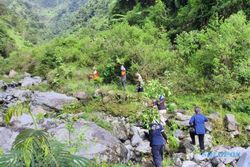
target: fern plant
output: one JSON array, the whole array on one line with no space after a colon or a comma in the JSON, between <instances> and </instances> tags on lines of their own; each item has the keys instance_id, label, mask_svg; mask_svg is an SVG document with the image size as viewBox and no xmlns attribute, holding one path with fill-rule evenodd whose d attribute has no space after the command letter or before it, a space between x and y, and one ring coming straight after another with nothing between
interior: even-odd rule
<instances>
[{"instance_id":1,"label":"fern plant","mask_svg":"<svg viewBox=\"0 0 250 167\"><path fill-rule=\"evenodd\" d=\"M0 156L0 167L83 167L88 166L88 160L85 158L79 156L73 155L69 152L64 149L64 145L50 138L47 132L43 131L44 130L25 129L17 136L14 142L10 153L6 154Z\"/></svg>"},{"instance_id":2,"label":"fern plant","mask_svg":"<svg viewBox=\"0 0 250 167\"><path fill-rule=\"evenodd\" d=\"M30 109L29 104L28 102L18 102L16 105L9 107L5 115L4 120L6 124L9 124L11 120L12 117L15 116L17 117L23 115L21 114L27 113L31 116L35 127L35 129L37 129L37 125L36 120Z\"/></svg>"}]
</instances>

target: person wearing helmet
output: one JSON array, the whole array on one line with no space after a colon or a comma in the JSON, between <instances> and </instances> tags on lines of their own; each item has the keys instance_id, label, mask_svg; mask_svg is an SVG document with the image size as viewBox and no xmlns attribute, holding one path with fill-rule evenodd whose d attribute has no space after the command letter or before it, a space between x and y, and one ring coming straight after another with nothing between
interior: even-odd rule
<instances>
[{"instance_id":1,"label":"person wearing helmet","mask_svg":"<svg viewBox=\"0 0 250 167\"><path fill-rule=\"evenodd\" d=\"M150 123L149 138L151 149L152 154L155 167L162 167L162 163L164 155L164 148L167 141L167 137L165 133L164 132L163 126L159 123L157 122L155 122L151 124Z\"/></svg>"}]
</instances>

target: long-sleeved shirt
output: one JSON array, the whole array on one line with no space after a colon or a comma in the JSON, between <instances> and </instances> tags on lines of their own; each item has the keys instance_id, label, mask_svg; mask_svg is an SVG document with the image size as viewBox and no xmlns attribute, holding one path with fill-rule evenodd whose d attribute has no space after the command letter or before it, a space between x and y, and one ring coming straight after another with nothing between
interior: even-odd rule
<instances>
[{"instance_id":1,"label":"long-sleeved shirt","mask_svg":"<svg viewBox=\"0 0 250 167\"><path fill-rule=\"evenodd\" d=\"M192 116L189 122L190 125L194 126L196 134L205 134L205 122L209 121L208 120L203 114L197 114L193 116Z\"/></svg>"},{"instance_id":2,"label":"long-sleeved shirt","mask_svg":"<svg viewBox=\"0 0 250 167\"><path fill-rule=\"evenodd\" d=\"M162 125L158 124L151 124L151 128L149 132L150 147L151 146L160 145L164 145L166 143L166 139L164 139L166 135L162 135L163 132L164 134L164 130Z\"/></svg>"}]
</instances>

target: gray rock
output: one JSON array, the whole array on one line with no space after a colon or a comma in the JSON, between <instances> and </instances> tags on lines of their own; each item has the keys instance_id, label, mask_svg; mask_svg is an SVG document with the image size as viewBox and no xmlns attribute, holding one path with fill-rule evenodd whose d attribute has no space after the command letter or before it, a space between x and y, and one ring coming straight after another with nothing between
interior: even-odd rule
<instances>
[{"instance_id":1,"label":"gray rock","mask_svg":"<svg viewBox=\"0 0 250 167\"><path fill-rule=\"evenodd\" d=\"M220 114L216 112L212 113L208 116L208 118L210 121L215 121L219 119L220 119Z\"/></svg>"},{"instance_id":2,"label":"gray rock","mask_svg":"<svg viewBox=\"0 0 250 167\"><path fill-rule=\"evenodd\" d=\"M143 141L141 137L137 134L134 134L131 140L131 145L134 147L140 146L138 145Z\"/></svg>"},{"instance_id":3,"label":"gray rock","mask_svg":"<svg viewBox=\"0 0 250 167\"><path fill-rule=\"evenodd\" d=\"M248 147L245 153L242 154L238 162L237 161L237 166L240 167L249 167L250 165L250 147Z\"/></svg>"},{"instance_id":4,"label":"gray rock","mask_svg":"<svg viewBox=\"0 0 250 167\"><path fill-rule=\"evenodd\" d=\"M72 103L77 101L77 99L76 98L67 96L68 95L52 92L35 92L32 99L32 105L35 105L33 106L39 105L49 109L60 110L62 109L64 105Z\"/></svg>"},{"instance_id":5,"label":"gray rock","mask_svg":"<svg viewBox=\"0 0 250 167\"><path fill-rule=\"evenodd\" d=\"M201 155L202 154L195 154L194 156L194 160L196 163L200 163L202 161L206 160L206 157Z\"/></svg>"},{"instance_id":6,"label":"gray rock","mask_svg":"<svg viewBox=\"0 0 250 167\"><path fill-rule=\"evenodd\" d=\"M42 78L38 76L34 76L36 77L26 77L20 81L22 87L24 87L36 85L40 84L42 82Z\"/></svg>"},{"instance_id":7,"label":"gray rock","mask_svg":"<svg viewBox=\"0 0 250 167\"><path fill-rule=\"evenodd\" d=\"M191 144L189 139L185 139L180 142L180 147L183 151L185 153L192 153L195 149L194 145Z\"/></svg>"},{"instance_id":8,"label":"gray rock","mask_svg":"<svg viewBox=\"0 0 250 167\"><path fill-rule=\"evenodd\" d=\"M129 137L130 131L130 125L123 120L114 119L111 123L112 125L113 131L112 129L112 134L116 137L122 141L126 141Z\"/></svg>"},{"instance_id":9,"label":"gray rock","mask_svg":"<svg viewBox=\"0 0 250 167\"><path fill-rule=\"evenodd\" d=\"M23 115L17 117L15 116L12 117L10 121L10 124L16 128L18 129L20 128L27 127L34 123L32 118L30 114L27 114L26 113L22 114Z\"/></svg>"},{"instance_id":10,"label":"gray rock","mask_svg":"<svg viewBox=\"0 0 250 167\"><path fill-rule=\"evenodd\" d=\"M178 129L174 132L174 136L177 138L181 139L185 138L185 135L183 131L179 129Z\"/></svg>"},{"instance_id":11,"label":"gray rock","mask_svg":"<svg viewBox=\"0 0 250 167\"><path fill-rule=\"evenodd\" d=\"M197 167L197 164L195 162L191 161L184 161L182 165L182 167Z\"/></svg>"},{"instance_id":12,"label":"gray rock","mask_svg":"<svg viewBox=\"0 0 250 167\"><path fill-rule=\"evenodd\" d=\"M136 146L135 151L145 154L150 154L151 152L150 142L148 141L141 141L137 147Z\"/></svg>"},{"instance_id":13,"label":"gray rock","mask_svg":"<svg viewBox=\"0 0 250 167\"><path fill-rule=\"evenodd\" d=\"M85 92L78 92L73 95L73 96L79 100L82 101L87 101L89 98L88 94Z\"/></svg>"},{"instance_id":14,"label":"gray rock","mask_svg":"<svg viewBox=\"0 0 250 167\"><path fill-rule=\"evenodd\" d=\"M11 130L5 127L0 127L0 147L3 149L5 153L11 150L12 144L13 143L15 139L18 134L18 133Z\"/></svg>"},{"instance_id":15,"label":"gray rock","mask_svg":"<svg viewBox=\"0 0 250 167\"><path fill-rule=\"evenodd\" d=\"M246 149L245 149L241 147L235 147L233 148L228 150L227 155L224 160L223 163L225 164L229 164L233 162L234 161L239 159L241 155L246 152Z\"/></svg>"},{"instance_id":16,"label":"gray rock","mask_svg":"<svg viewBox=\"0 0 250 167\"><path fill-rule=\"evenodd\" d=\"M237 123L235 119L235 116L231 114L226 114L225 119L224 117L226 127L229 132L236 131L237 129Z\"/></svg>"},{"instance_id":17,"label":"gray rock","mask_svg":"<svg viewBox=\"0 0 250 167\"><path fill-rule=\"evenodd\" d=\"M184 121L180 121L176 120L175 123L180 126L183 127L188 127L189 125L189 120Z\"/></svg>"},{"instance_id":18,"label":"gray rock","mask_svg":"<svg viewBox=\"0 0 250 167\"><path fill-rule=\"evenodd\" d=\"M188 122L191 118L191 116L188 116L178 112L176 114L176 119L180 121L187 121L188 119Z\"/></svg>"},{"instance_id":19,"label":"gray rock","mask_svg":"<svg viewBox=\"0 0 250 167\"><path fill-rule=\"evenodd\" d=\"M50 129L55 128L58 126L55 120L51 119L52 118L47 118L46 120L45 118L41 125L42 128L46 130Z\"/></svg>"},{"instance_id":20,"label":"gray rock","mask_svg":"<svg viewBox=\"0 0 250 167\"><path fill-rule=\"evenodd\" d=\"M212 123L210 122L205 122L205 127L207 132L211 132L212 130Z\"/></svg>"},{"instance_id":21,"label":"gray rock","mask_svg":"<svg viewBox=\"0 0 250 167\"><path fill-rule=\"evenodd\" d=\"M127 158L127 150L118 139L112 136L111 133L99 127L94 123L82 120L78 120L74 125L74 133L70 135L70 139L72 143L76 142L78 143L80 142L77 152L78 155L89 158L90 159L94 159L94 158L100 162L102 161L106 161L109 163L118 163L125 162ZM69 134L65 124L62 124L57 127L49 130L48 129L49 133L54 134L55 138L60 141L62 142L66 142L69 138ZM79 141L80 136L84 137L83 138L83 139Z\"/></svg>"},{"instance_id":22,"label":"gray rock","mask_svg":"<svg viewBox=\"0 0 250 167\"><path fill-rule=\"evenodd\" d=\"M16 98L20 101L25 101L31 98L32 94L33 93L29 90L12 89L9 91L8 90L8 94L14 97L15 98Z\"/></svg>"},{"instance_id":23,"label":"gray rock","mask_svg":"<svg viewBox=\"0 0 250 167\"><path fill-rule=\"evenodd\" d=\"M226 167L224 163L223 164L222 162L218 164L217 167Z\"/></svg>"},{"instance_id":24,"label":"gray rock","mask_svg":"<svg viewBox=\"0 0 250 167\"><path fill-rule=\"evenodd\" d=\"M213 165L209 162L203 161L199 163L199 166L202 167L213 167Z\"/></svg>"},{"instance_id":25,"label":"gray rock","mask_svg":"<svg viewBox=\"0 0 250 167\"><path fill-rule=\"evenodd\" d=\"M204 139L204 144L206 148L212 147L212 136L209 134L205 134Z\"/></svg>"},{"instance_id":26,"label":"gray rock","mask_svg":"<svg viewBox=\"0 0 250 167\"><path fill-rule=\"evenodd\" d=\"M185 154L183 153L174 153L172 157L173 161L175 164L175 165L180 166L182 166L182 161L186 160L185 159Z\"/></svg>"}]
</instances>

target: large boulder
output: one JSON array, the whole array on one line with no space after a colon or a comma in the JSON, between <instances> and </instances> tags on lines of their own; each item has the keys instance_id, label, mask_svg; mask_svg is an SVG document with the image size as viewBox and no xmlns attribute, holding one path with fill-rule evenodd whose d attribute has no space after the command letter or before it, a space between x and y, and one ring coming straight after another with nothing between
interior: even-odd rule
<instances>
[{"instance_id":1,"label":"large boulder","mask_svg":"<svg viewBox=\"0 0 250 167\"><path fill-rule=\"evenodd\" d=\"M48 109L61 110L63 110L62 109L64 105L72 103L77 101L77 99L76 98L67 96L67 95L54 92L35 92L32 99L32 105L36 106L37 105L42 106Z\"/></svg>"},{"instance_id":2,"label":"large boulder","mask_svg":"<svg viewBox=\"0 0 250 167\"><path fill-rule=\"evenodd\" d=\"M11 151L10 150L12 146L12 142L13 143L15 139L18 134L17 132L12 131L12 130L5 127L0 127L0 146L4 151L5 152Z\"/></svg>"},{"instance_id":3,"label":"large boulder","mask_svg":"<svg viewBox=\"0 0 250 167\"><path fill-rule=\"evenodd\" d=\"M125 123L127 122L123 119L119 120L118 119L114 119L114 120L110 122L112 126L113 130L112 129L112 134L119 139L124 142L125 141L129 138L130 132L130 125L129 123Z\"/></svg>"},{"instance_id":4,"label":"large boulder","mask_svg":"<svg viewBox=\"0 0 250 167\"><path fill-rule=\"evenodd\" d=\"M234 115L230 114L226 114L225 119L224 117L225 123L225 125L228 131L230 132L237 131L237 123Z\"/></svg>"},{"instance_id":5,"label":"large boulder","mask_svg":"<svg viewBox=\"0 0 250 167\"><path fill-rule=\"evenodd\" d=\"M241 156L238 162L237 163L237 167L249 167L250 165L250 147L248 147L248 148Z\"/></svg>"},{"instance_id":6,"label":"large boulder","mask_svg":"<svg viewBox=\"0 0 250 167\"><path fill-rule=\"evenodd\" d=\"M24 87L36 85L40 84L42 82L42 78L38 76L32 77L28 76L26 77L20 81L21 86Z\"/></svg>"},{"instance_id":7,"label":"large boulder","mask_svg":"<svg viewBox=\"0 0 250 167\"><path fill-rule=\"evenodd\" d=\"M79 145L77 148L77 154L84 157L91 159L96 159L99 161L106 161L110 163L116 163L125 162L127 158L127 150L123 145L118 139L111 135L111 133L99 127L94 123L82 120L76 121L73 126L74 130L73 134L69 135L69 132L66 125L62 124L55 128L49 129L48 132L55 136L56 139L62 142L63 142L67 143L70 138L71 143L78 143Z\"/></svg>"}]
</instances>

